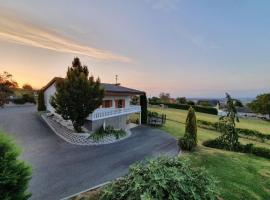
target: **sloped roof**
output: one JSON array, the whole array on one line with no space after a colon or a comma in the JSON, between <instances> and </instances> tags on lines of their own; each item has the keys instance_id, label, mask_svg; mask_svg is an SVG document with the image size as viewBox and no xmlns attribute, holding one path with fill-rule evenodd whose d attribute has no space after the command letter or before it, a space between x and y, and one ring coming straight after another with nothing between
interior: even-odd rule
<instances>
[{"instance_id":1,"label":"sloped roof","mask_svg":"<svg viewBox=\"0 0 270 200\"><path fill-rule=\"evenodd\" d=\"M105 83L101 83L101 85L104 89L106 94L127 94L140 95L144 93L144 91L140 91L135 89L129 88L114 84ZM64 78L56 77L52 79L47 85L42 88L44 91L57 81L60 81Z\"/></svg>"}]
</instances>

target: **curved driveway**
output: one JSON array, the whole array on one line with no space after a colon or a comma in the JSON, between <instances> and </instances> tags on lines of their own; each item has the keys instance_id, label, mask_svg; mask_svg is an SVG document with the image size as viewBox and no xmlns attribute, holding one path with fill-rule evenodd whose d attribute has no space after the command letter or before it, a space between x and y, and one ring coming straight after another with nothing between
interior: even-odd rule
<instances>
[{"instance_id":1,"label":"curved driveway","mask_svg":"<svg viewBox=\"0 0 270 200\"><path fill-rule=\"evenodd\" d=\"M59 199L81 191L107 181L112 180L125 174L130 164L148 157L164 154L176 155L178 150L176 140L166 133L160 130L142 126L132 129L132 136L122 141L113 144L97 146L80 146L69 144L54 134L46 124L42 120L35 111L35 107L30 106L26 107L12 107L0 109L0 128L12 136L23 149L23 159L29 162L33 168L33 176L30 185L30 191L33 194L32 199L46 199L50 200Z\"/></svg>"}]
</instances>

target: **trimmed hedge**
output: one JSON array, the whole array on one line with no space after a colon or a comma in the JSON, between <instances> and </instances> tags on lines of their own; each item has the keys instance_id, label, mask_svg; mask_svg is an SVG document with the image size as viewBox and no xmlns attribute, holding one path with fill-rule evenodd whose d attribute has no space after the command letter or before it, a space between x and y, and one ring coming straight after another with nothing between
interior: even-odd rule
<instances>
[{"instance_id":1,"label":"trimmed hedge","mask_svg":"<svg viewBox=\"0 0 270 200\"><path fill-rule=\"evenodd\" d=\"M270 140L270 135L261 133L261 132L254 130L240 128L236 128L236 132L240 135L250 137L254 137L258 139L263 142L266 140ZM212 130L219 131L219 126L218 122L212 122L201 120L197 120L198 125L199 127L208 129Z\"/></svg>"},{"instance_id":2,"label":"trimmed hedge","mask_svg":"<svg viewBox=\"0 0 270 200\"><path fill-rule=\"evenodd\" d=\"M233 150L236 152L246 153L253 154L257 156L266 158L270 159L270 149L269 149L262 147L257 147L250 143L251 144L239 144L237 148ZM204 142L203 143L204 146L213 148L222 149L228 150L224 147L226 147L224 143L222 143L222 141L218 139L213 139L215 140L208 140Z\"/></svg>"},{"instance_id":3,"label":"trimmed hedge","mask_svg":"<svg viewBox=\"0 0 270 200\"><path fill-rule=\"evenodd\" d=\"M192 106L196 112L198 112L210 114L217 115L218 113L217 109L212 107L208 107L200 106L194 105L196 106ZM186 104L182 104L166 103L160 103L148 102L152 105L158 105L163 104L169 107L170 108L178 109L187 110L190 108L190 105Z\"/></svg>"},{"instance_id":4,"label":"trimmed hedge","mask_svg":"<svg viewBox=\"0 0 270 200\"><path fill-rule=\"evenodd\" d=\"M21 98L17 98L19 99L14 99L11 101L15 104L20 104L21 105L26 103L25 99Z\"/></svg>"},{"instance_id":5,"label":"trimmed hedge","mask_svg":"<svg viewBox=\"0 0 270 200\"><path fill-rule=\"evenodd\" d=\"M42 90L40 90L38 94L38 103L37 110L40 111L45 111L46 109L44 97L44 91Z\"/></svg>"}]
</instances>

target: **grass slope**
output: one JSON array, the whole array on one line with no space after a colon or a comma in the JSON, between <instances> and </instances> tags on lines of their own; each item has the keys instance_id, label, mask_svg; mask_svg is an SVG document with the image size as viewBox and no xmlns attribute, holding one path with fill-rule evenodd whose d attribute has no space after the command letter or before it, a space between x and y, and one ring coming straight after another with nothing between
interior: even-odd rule
<instances>
[{"instance_id":1,"label":"grass slope","mask_svg":"<svg viewBox=\"0 0 270 200\"><path fill-rule=\"evenodd\" d=\"M237 123L237 127L240 128L245 128L259 131L266 134L270 134L270 122L262 120L256 119L245 119L241 118L240 121L240 123ZM169 119L178 121L184 123L186 118L187 112L186 110L175 109L165 108L167 109L157 108L150 108L151 111L153 111L166 114L168 118ZM196 112L197 119L213 122L217 122L219 117L219 116Z\"/></svg>"},{"instance_id":2,"label":"grass slope","mask_svg":"<svg viewBox=\"0 0 270 200\"><path fill-rule=\"evenodd\" d=\"M216 177L219 181L218 186L222 199L270 199L270 160L246 154L231 152L215 149L208 148L201 145L203 141L216 138L220 134L219 132L198 128L198 142L199 144L196 150L192 153L184 153L183 155L190 158L193 162L195 166L203 166L207 169L209 173ZM186 111L175 109L167 109L151 108L151 111L156 111L160 113L162 112L166 114L168 119L175 120L173 121L167 120L166 124L161 129L169 133L175 137L178 138L184 135L185 125ZM270 129L270 123L261 121L257 125L258 120L251 120L241 119L241 121L238 125L244 128L253 128L258 130L261 123L264 124L264 130ZM219 117L200 113L196 113L198 119L210 121L216 121ZM253 143L257 146L262 146L270 149L270 143L262 143L251 140L241 138L240 143ZM250 122L249 126L246 125Z\"/></svg>"}]
</instances>

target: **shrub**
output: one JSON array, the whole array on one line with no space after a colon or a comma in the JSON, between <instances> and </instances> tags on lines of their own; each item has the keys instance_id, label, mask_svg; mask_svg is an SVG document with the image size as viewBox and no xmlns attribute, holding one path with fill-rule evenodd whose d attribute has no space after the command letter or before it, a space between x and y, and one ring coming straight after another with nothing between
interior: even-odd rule
<instances>
[{"instance_id":1,"label":"shrub","mask_svg":"<svg viewBox=\"0 0 270 200\"><path fill-rule=\"evenodd\" d=\"M38 111L45 111L46 109L44 98L44 91L42 90L40 90L38 94L38 108L37 106Z\"/></svg>"},{"instance_id":2,"label":"shrub","mask_svg":"<svg viewBox=\"0 0 270 200\"><path fill-rule=\"evenodd\" d=\"M196 112L198 112L210 114L217 115L218 113L217 109L212 107L206 107L194 105L192 106ZM163 104L167 106L168 106L168 108L180 109L184 110L188 110L190 106L191 105L186 104L182 104L168 103L161 103L151 102L152 105L158 105Z\"/></svg>"},{"instance_id":3,"label":"shrub","mask_svg":"<svg viewBox=\"0 0 270 200\"><path fill-rule=\"evenodd\" d=\"M34 97L32 93L31 95L29 94L23 94L22 98L26 101L24 102L33 103L35 104L36 102Z\"/></svg>"},{"instance_id":4,"label":"shrub","mask_svg":"<svg viewBox=\"0 0 270 200\"><path fill-rule=\"evenodd\" d=\"M18 148L16 147L8 137L0 133L0 199L7 200L24 200L28 199L31 195L27 190L28 184L31 177L31 168L22 161L18 160L19 152Z\"/></svg>"},{"instance_id":5,"label":"shrub","mask_svg":"<svg viewBox=\"0 0 270 200\"><path fill-rule=\"evenodd\" d=\"M21 104L19 105L24 104L26 103L25 99L21 98L17 98L19 99L14 99L11 101L15 104Z\"/></svg>"},{"instance_id":6,"label":"shrub","mask_svg":"<svg viewBox=\"0 0 270 200\"><path fill-rule=\"evenodd\" d=\"M110 126L106 126L104 130L103 126L101 127L96 131L92 134L91 134L89 138L93 139L94 141L98 141L104 138L105 137L113 135L115 138L116 139L120 139L120 138L125 136L126 134L126 133L123 129L117 130L113 128L113 127L109 125Z\"/></svg>"},{"instance_id":7,"label":"shrub","mask_svg":"<svg viewBox=\"0 0 270 200\"><path fill-rule=\"evenodd\" d=\"M143 124L147 124L147 98L145 93L142 95L140 95L140 99L141 111L141 123Z\"/></svg>"},{"instance_id":8,"label":"shrub","mask_svg":"<svg viewBox=\"0 0 270 200\"><path fill-rule=\"evenodd\" d=\"M180 149L190 151L194 148L194 140L190 138L188 138L184 136L185 137L180 138L178 141L178 145Z\"/></svg>"},{"instance_id":9,"label":"shrub","mask_svg":"<svg viewBox=\"0 0 270 200\"><path fill-rule=\"evenodd\" d=\"M187 160L180 159L179 157L158 157L158 158L149 160L135 164L131 166L127 175L110 184L101 191L101 200L130 200L153 199L157 200L172 199L190 199L188 200L198 199L196 200L216 199L216 190L215 181L203 168L192 168L190 162Z\"/></svg>"},{"instance_id":10,"label":"shrub","mask_svg":"<svg viewBox=\"0 0 270 200\"><path fill-rule=\"evenodd\" d=\"M240 144L232 151L239 152L253 154L257 156L266 158L270 159L270 149L265 148L261 147L257 147L252 144ZM204 142L203 141L203 145L208 147L220 149L227 149L225 144L220 140L218 138L214 140L208 140Z\"/></svg>"},{"instance_id":11,"label":"shrub","mask_svg":"<svg viewBox=\"0 0 270 200\"><path fill-rule=\"evenodd\" d=\"M184 137L180 138L178 142L179 147L183 150L189 150L189 151L193 149L197 144L197 129L196 116L193 108L191 106L190 108L187 115L186 122L185 133Z\"/></svg>"}]
</instances>

